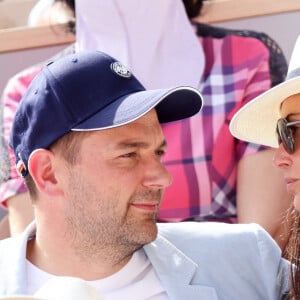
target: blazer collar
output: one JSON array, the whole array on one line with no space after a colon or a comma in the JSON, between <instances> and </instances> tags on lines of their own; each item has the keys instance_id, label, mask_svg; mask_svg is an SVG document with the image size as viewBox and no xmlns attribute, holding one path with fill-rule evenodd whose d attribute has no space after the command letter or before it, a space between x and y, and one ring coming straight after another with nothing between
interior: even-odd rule
<instances>
[{"instance_id":1,"label":"blazer collar","mask_svg":"<svg viewBox=\"0 0 300 300\"><path fill-rule=\"evenodd\" d=\"M157 238L154 242L144 246L144 249L156 272L156 273L171 300L180 300L184 299L195 300L200 298L203 300L218 300L215 288L191 283L197 271L200 272L199 267L196 263L177 248L166 239L159 234ZM25 231L22 235L2 242L3 243L10 242L10 247L0 249L0 254L7 258L4 260L0 260L0 290L2 294L26 294L26 245L29 238L35 231L35 225L33 222Z\"/></svg>"},{"instance_id":2,"label":"blazer collar","mask_svg":"<svg viewBox=\"0 0 300 300\"><path fill-rule=\"evenodd\" d=\"M171 299L177 300L187 299L191 300L201 298L203 300L217 300L218 298L215 289L212 287L191 283L197 271L199 272L199 267L196 263L177 248L166 239L160 235L158 235L157 239L153 242L143 247L154 268L156 273Z\"/></svg>"}]
</instances>

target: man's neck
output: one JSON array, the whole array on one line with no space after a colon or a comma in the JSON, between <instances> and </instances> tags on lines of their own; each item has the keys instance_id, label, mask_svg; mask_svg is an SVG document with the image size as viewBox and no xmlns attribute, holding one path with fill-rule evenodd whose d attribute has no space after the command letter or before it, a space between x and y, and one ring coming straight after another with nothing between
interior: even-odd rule
<instances>
[{"instance_id":1,"label":"man's neck","mask_svg":"<svg viewBox=\"0 0 300 300\"><path fill-rule=\"evenodd\" d=\"M73 248L66 245L65 240L61 244L58 238L55 239L55 243L51 243L49 239L47 241L41 240L37 237L28 241L26 257L30 262L42 270L57 276L69 276L78 277L87 280L95 280L107 277L117 272L126 265L132 256L132 252L130 255L121 255L112 259L111 251L108 249L90 257L83 258L74 252Z\"/></svg>"}]
</instances>

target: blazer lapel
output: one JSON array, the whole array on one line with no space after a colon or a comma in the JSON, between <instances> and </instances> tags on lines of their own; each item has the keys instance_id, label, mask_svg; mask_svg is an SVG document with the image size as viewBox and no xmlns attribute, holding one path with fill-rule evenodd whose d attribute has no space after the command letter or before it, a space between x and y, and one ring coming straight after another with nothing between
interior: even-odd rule
<instances>
[{"instance_id":1,"label":"blazer lapel","mask_svg":"<svg viewBox=\"0 0 300 300\"><path fill-rule=\"evenodd\" d=\"M195 284L191 282L197 269L199 268L197 264L188 257L162 236L158 235L157 239L153 242L145 246L144 249L154 268L163 286L172 300L177 300L187 299L192 300L201 298L201 300L217 300L218 298L215 289L211 287Z\"/></svg>"}]
</instances>

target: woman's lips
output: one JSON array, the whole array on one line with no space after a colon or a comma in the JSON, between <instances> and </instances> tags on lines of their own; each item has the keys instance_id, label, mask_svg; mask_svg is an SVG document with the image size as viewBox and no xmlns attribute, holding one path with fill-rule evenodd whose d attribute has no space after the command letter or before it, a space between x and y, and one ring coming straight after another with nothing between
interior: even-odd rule
<instances>
[{"instance_id":1,"label":"woman's lips","mask_svg":"<svg viewBox=\"0 0 300 300\"><path fill-rule=\"evenodd\" d=\"M292 191L291 190L295 191L295 184L300 180L291 178L286 178L285 180L287 187L288 191ZM299 191L300 193L300 190Z\"/></svg>"}]
</instances>

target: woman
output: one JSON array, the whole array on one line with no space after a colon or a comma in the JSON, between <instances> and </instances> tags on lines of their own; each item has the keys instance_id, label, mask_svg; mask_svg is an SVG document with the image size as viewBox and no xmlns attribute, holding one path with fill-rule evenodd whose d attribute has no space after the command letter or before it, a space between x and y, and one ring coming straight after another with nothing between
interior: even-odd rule
<instances>
[{"instance_id":1,"label":"woman","mask_svg":"<svg viewBox=\"0 0 300 300\"><path fill-rule=\"evenodd\" d=\"M282 171L288 192L293 196L292 221L293 225L286 252L288 257L295 267L292 273L292 289L290 295L294 299L300 299L300 239L299 232L300 224L299 220L300 204L300 113L300 36L299 36L294 48L290 63L287 77L285 81L254 99L238 111L233 118L230 124L230 129L233 136L243 140L277 148L273 159L274 165Z\"/></svg>"}]
</instances>

